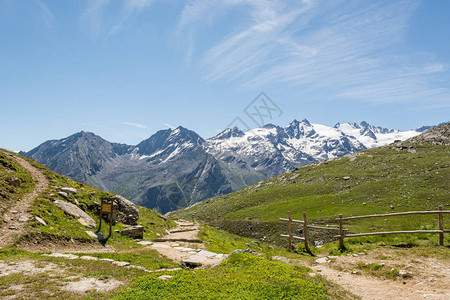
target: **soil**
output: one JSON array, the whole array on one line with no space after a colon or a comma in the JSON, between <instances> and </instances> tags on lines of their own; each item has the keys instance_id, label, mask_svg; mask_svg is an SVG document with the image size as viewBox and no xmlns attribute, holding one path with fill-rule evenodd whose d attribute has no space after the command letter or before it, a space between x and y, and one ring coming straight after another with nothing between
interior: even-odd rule
<instances>
[{"instance_id":1,"label":"soil","mask_svg":"<svg viewBox=\"0 0 450 300\"><path fill-rule=\"evenodd\" d=\"M26 194L20 199L22 200L16 202L11 205L4 217L4 221L0 230L0 248L11 244L19 237L25 233L25 229L27 222L33 219L33 217L29 212L29 208L31 204L38 195L47 188L49 181L43 172L33 166L23 158L9 154L5 152L6 155L17 162L24 168L30 172L35 182L35 186L32 192Z\"/></svg>"},{"instance_id":2,"label":"soil","mask_svg":"<svg viewBox=\"0 0 450 300\"><path fill-rule=\"evenodd\" d=\"M332 257L330 263L316 264L311 267L318 274L328 280L331 281L363 299L450 299L450 263L449 259L440 259L433 257L425 257L410 252L408 248L399 250L386 248L387 249L369 251L357 256L350 255L346 256ZM406 272L405 278L398 276L394 279L385 279L368 274L363 274L366 273L357 266L361 264L371 263L384 264L383 268L387 270L394 268Z\"/></svg>"}]
</instances>

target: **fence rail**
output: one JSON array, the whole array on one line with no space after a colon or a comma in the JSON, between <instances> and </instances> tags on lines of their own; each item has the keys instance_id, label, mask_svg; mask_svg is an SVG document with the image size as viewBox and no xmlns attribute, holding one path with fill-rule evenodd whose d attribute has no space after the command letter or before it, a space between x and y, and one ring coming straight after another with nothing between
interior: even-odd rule
<instances>
[{"instance_id":1,"label":"fence rail","mask_svg":"<svg viewBox=\"0 0 450 300\"><path fill-rule=\"evenodd\" d=\"M304 240L305 249L309 252L308 240L308 228L338 231L339 234L333 237L339 239L339 248L344 249L344 239L346 238L364 236L382 235L401 234L408 234L431 233L439 234L439 245L444 246L444 233L450 233L450 230L444 230L443 215L450 214L450 211L444 211L442 206L439 206L438 210L434 211L416 211L384 214L346 217L344 218L341 213L337 219L338 223L338 228L309 225L306 216L306 212L303 212L303 221L299 220L293 220L291 217L291 212L288 212L288 218L279 218L280 221L288 222L288 235L281 234L281 237L287 237L289 241L289 250L292 250L292 239ZM344 228L343 222L349 220L353 220L369 218L386 217L393 217L409 215L429 215L432 214L438 214L438 230L422 230L400 231L375 232L365 233L347 234L348 229ZM303 237L296 236L292 235L291 224L294 223L303 224Z\"/></svg>"}]
</instances>

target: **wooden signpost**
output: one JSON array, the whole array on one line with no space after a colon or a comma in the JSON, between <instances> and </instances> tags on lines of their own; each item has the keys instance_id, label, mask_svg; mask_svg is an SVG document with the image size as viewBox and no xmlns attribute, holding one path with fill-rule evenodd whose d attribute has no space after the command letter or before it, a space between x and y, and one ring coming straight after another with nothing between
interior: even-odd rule
<instances>
[{"instance_id":1,"label":"wooden signpost","mask_svg":"<svg viewBox=\"0 0 450 300\"><path fill-rule=\"evenodd\" d=\"M109 216L109 226L110 224L109 231L109 236L111 236L112 232L113 213L114 209L113 205L114 201L114 198L102 197L101 200L100 215L99 220L99 228L98 230L100 231L102 223L102 218L103 214L108 214Z\"/></svg>"}]
</instances>

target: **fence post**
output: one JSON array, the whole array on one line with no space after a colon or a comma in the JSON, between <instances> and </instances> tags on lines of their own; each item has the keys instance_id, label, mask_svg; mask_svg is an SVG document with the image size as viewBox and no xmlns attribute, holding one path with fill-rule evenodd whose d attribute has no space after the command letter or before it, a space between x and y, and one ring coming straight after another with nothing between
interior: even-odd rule
<instances>
[{"instance_id":1,"label":"fence post","mask_svg":"<svg viewBox=\"0 0 450 300\"><path fill-rule=\"evenodd\" d=\"M292 250L292 246L291 231L291 213L292 212L288 211L288 220L289 218L288 225L288 231L289 239L288 237L289 241L289 250Z\"/></svg>"},{"instance_id":2,"label":"fence post","mask_svg":"<svg viewBox=\"0 0 450 300\"><path fill-rule=\"evenodd\" d=\"M308 241L307 240L308 236L307 231L308 230L306 212L303 212L303 232L304 242L305 250L308 252L310 252L308 245Z\"/></svg>"},{"instance_id":3,"label":"fence post","mask_svg":"<svg viewBox=\"0 0 450 300\"><path fill-rule=\"evenodd\" d=\"M444 245L444 236L443 229L444 231L443 224L443 215L444 214L440 213L438 215L438 227L441 232L439 234L439 245L442 246ZM443 211L443 206L439 206L439 211Z\"/></svg>"},{"instance_id":4,"label":"fence post","mask_svg":"<svg viewBox=\"0 0 450 300\"><path fill-rule=\"evenodd\" d=\"M339 217L339 249L344 249L344 234L343 225L342 214L340 214Z\"/></svg>"}]
</instances>

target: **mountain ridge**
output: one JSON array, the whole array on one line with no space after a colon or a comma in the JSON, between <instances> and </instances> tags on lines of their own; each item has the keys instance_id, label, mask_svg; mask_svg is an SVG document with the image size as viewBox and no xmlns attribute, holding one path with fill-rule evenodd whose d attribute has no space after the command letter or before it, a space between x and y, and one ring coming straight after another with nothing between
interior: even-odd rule
<instances>
[{"instance_id":1,"label":"mountain ridge","mask_svg":"<svg viewBox=\"0 0 450 300\"><path fill-rule=\"evenodd\" d=\"M238 128L226 129L215 136L205 140L195 132L181 126L174 129L160 130L135 146L110 142L93 133L81 131L63 139L46 141L30 151L20 153L46 165L51 169L85 183L90 184L105 190L120 194L138 204L165 212L185 207L204 199L235 191L260 181L308 164L391 142L420 134L413 130L404 132L374 126L365 122L337 124L333 127L310 123L306 118L301 121L295 120L285 127L270 124L243 132Z\"/></svg>"}]
</instances>

